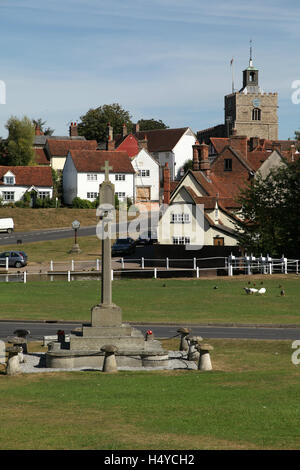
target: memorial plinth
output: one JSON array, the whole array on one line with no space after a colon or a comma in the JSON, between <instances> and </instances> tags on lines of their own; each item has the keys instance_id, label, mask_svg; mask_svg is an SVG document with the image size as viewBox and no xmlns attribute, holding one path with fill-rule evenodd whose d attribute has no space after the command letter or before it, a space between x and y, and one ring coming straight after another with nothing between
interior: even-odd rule
<instances>
[{"instance_id":1,"label":"memorial plinth","mask_svg":"<svg viewBox=\"0 0 300 470\"><path fill-rule=\"evenodd\" d=\"M158 367L168 368L168 354L157 340L146 341L142 332L126 323L122 323L122 309L112 302L111 259L111 212L114 207L114 185L108 180L108 162L105 163L105 181L100 185L99 192L100 200L102 248L101 295L101 302L91 308L91 323L83 325L81 329L71 334L68 349L59 349L59 347L50 347L46 355L46 366L51 368L102 367L105 354L101 348L108 345L113 345L116 349L115 355L117 366L122 367Z\"/></svg>"}]
</instances>

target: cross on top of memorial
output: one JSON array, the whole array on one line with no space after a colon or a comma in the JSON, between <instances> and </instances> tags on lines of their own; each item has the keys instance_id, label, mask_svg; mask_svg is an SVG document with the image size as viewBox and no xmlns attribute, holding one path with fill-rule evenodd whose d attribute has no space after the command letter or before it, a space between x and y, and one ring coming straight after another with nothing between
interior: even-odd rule
<instances>
[{"instance_id":1,"label":"cross on top of memorial","mask_svg":"<svg viewBox=\"0 0 300 470\"><path fill-rule=\"evenodd\" d=\"M100 170L104 170L105 172L105 181L109 181L109 170L111 170L114 168L110 166L109 167L109 163L106 159L105 164L105 166L100 168L102 169Z\"/></svg>"}]
</instances>

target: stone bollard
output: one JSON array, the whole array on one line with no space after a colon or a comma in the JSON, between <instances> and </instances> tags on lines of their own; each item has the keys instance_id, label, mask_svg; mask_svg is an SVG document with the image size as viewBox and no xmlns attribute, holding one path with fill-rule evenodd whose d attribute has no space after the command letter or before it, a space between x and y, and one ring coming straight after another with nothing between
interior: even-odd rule
<instances>
[{"instance_id":1,"label":"stone bollard","mask_svg":"<svg viewBox=\"0 0 300 470\"><path fill-rule=\"evenodd\" d=\"M113 373L118 371L116 361L115 354L118 350L118 348L114 345L103 345L105 346L101 347L101 351L105 352L105 354L102 371L104 372L108 372Z\"/></svg>"},{"instance_id":2,"label":"stone bollard","mask_svg":"<svg viewBox=\"0 0 300 470\"><path fill-rule=\"evenodd\" d=\"M198 361L199 359L200 353L198 349L197 348L198 344L199 346L202 340L203 342L203 338L199 336L188 336L187 339L188 343L189 341L188 360L191 361Z\"/></svg>"},{"instance_id":3,"label":"stone bollard","mask_svg":"<svg viewBox=\"0 0 300 470\"><path fill-rule=\"evenodd\" d=\"M206 343L204 344L199 344L197 348L200 353L198 364L198 370L200 370L207 371L212 370L212 366L210 356L210 351L213 350L213 346L210 345Z\"/></svg>"},{"instance_id":4,"label":"stone bollard","mask_svg":"<svg viewBox=\"0 0 300 470\"><path fill-rule=\"evenodd\" d=\"M186 338L189 334L191 331L190 329L180 327L177 331L181 336L180 346L179 350L182 351L188 351L189 347L189 346L188 342Z\"/></svg>"},{"instance_id":5,"label":"stone bollard","mask_svg":"<svg viewBox=\"0 0 300 470\"><path fill-rule=\"evenodd\" d=\"M16 336L14 337L8 337L6 341L14 346L19 347L19 360L22 364L23 363L25 362L23 353L27 353L27 343L25 338Z\"/></svg>"},{"instance_id":6,"label":"stone bollard","mask_svg":"<svg viewBox=\"0 0 300 470\"><path fill-rule=\"evenodd\" d=\"M30 331L26 329L16 329L13 334L20 338L23 338L24 341L22 345L24 354L26 354L28 353L27 348L27 336L31 335L30 334Z\"/></svg>"},{"instance_id":7,"label":"stone bollard","mask_svg":"<svg viewBox=\"0 0 300 470\"><path fill-rule=\"evenodd\" d=\"M19 373L21 373L19 357L19 353L22 351L22 347L18 346L13 346L6 349L9 354L8 357L6 372L7 375L15 375Z\"/></svg>"}]
</instances>

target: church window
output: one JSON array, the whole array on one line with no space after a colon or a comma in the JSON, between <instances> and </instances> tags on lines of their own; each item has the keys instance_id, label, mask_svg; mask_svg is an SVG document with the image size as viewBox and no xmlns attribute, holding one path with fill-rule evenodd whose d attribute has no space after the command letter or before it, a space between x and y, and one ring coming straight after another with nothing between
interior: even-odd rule
<instances>
[{"instance_id":1,"label":"church window","mask_svg":"<svg viewBox=\"0 0 300 470\"><path fill-rule=\"evenodd\" d=\"M254 108L252 111L252 120L256 121L260 121L261 119L261 109L257 108Z\"/></svg>"}]
</instances>

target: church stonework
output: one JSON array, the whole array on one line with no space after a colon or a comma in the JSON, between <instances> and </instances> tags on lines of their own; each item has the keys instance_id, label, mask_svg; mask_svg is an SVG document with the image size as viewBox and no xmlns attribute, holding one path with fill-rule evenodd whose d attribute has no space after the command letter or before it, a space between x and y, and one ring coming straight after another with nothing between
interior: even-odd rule
<instances>
[{"instance_id":1,"label":"church stonework","mask_svg":"<svg viewBox=\"0 0 300 470\"><path fill-rule=\"evenodd\" d=\"M237 135L246 135L248 138L253 137L258 137L262 139L278 140L278 117L277 113L278 105L278 93L250 93L236 92L225 97L225 120L227 133L231 134L234 127Z\"/></svg>"}]
</instances>

